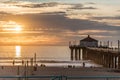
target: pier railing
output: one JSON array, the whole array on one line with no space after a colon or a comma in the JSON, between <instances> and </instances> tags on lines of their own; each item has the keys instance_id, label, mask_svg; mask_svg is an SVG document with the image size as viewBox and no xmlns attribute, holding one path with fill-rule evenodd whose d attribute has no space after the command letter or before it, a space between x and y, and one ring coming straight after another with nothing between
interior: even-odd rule
<instances>
[{"instance_id":1,"label":"pier railing","mask_svg":"<svg viewBox=\"0 0 120 80\"><path fill-rule=\"evenodd\" d=\"M61 75L63 76L59 75L61 76L57 75L55 76L0 76L0 80L2 79L2 80L6 79L5 80L7 79L8 80L12 79L13 80L13 79L18 80L30 80L28 79L32 80L30 79L35 80L33 79L37 80L35 79L41 80L45 80L43 79L48 80L120 80L120 76L67 76Z\"/></svg>"}]
</instances>

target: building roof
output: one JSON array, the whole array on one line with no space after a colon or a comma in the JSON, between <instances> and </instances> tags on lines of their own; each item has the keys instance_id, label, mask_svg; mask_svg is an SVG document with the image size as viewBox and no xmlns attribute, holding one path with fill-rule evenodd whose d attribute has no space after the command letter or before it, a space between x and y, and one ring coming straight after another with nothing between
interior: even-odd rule
<instances>
[{"instance_id":1,"label":"building roof","mask_svg":"<svg viewBox=\"0 0 120 80\"><path fill-rule=\"evenodd\" d=\"M93 42L93 41L98 42L98 40L92 38L88 35L89 36L83 39L79 41L82 41Z\"/></svg>"}]
</instances>

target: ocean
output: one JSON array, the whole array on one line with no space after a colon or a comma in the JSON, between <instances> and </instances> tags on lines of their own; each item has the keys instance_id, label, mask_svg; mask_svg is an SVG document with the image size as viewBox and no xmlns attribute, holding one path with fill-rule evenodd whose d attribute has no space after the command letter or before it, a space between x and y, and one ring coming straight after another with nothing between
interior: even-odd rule
<instances>
[{"instance_id":1,"label":"ocean","mask_svg":"<svg viewBox=\"0 0 120 80\"><path fill-rule=\"evenodd\" d=\"M34 57L35 52L38 58L43 60L43 59L47 60L51 59L49 60L68 60L69 62L70 58L70 54L69 47L65 46L0 46L0 57L12 57L16 58L17 57Z\"/></svg>"},{"instance_id":2,"label":"ocean","mask_svg":"<svg viewBox=\"0 0 120 80\"><path fill-rule=\"evenodd\" d=\"M27 59L29 61L31 60L26 58L33 58L36 53L37 59L37 61L41 61L37 64L39 65L43 64L47 66L66 66L70 65L71 66L75 66L79 67L83 65L83 62L87 64L86 65L87 67L94 66L94 67L97 66L99 66L93 62L89 60L83 60L75 61L71 61L70 56L70 50L68 46L20 46L16 45L18 46L0 46L0 65L13 65L13 59L16 62L15 65L19 65L23 64L21 62L22 59L20 58L24 58L25 61Z\"/></svg>"}]
</instances>

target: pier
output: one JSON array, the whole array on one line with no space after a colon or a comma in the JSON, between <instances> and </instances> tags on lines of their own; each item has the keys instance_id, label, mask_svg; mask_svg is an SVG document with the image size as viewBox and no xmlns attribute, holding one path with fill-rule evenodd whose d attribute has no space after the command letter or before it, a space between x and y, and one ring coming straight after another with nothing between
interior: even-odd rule
<instances>
[{"instance_id":1,"label":"pier","mask_svg":"<svg viewBox=\"0 0 120 80\"><path fill-rule=\"evenodd\" d=\"M104 67L109 68L120 69L120 42L118 39L118 48L114 49L109 47L110 46L105 47L101 47L97 44L95 44L99 41L95 40L94 40L88 36L88 37L80 41L80 42L84 41L84 45L82 42L80 45L71 45L70 43L69 47L71 52L70 54L71 60L83 60L81 59L86 60L91 60L98 64L102 65Z\"/></svg>"}]
</instances>

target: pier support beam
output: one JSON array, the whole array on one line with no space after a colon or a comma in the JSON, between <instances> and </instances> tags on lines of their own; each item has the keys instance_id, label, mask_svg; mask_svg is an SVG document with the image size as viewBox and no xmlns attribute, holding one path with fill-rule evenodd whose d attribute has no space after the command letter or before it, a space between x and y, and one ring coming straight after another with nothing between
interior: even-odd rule
<instances>
[{"instance_id":1,"label":"pier support beam","mask_svg":"<svg viewBox=\"0 0 120 80\"><path fill-rule=\"evenodd\" d=\"M118 69L120 69L120 55L118 55Z\"/></svg>"},{"instance_id":2,"label":"pier support beam","mask_svg":"<svg viewBox=\"0 0 120 80\"><path fill-rule=\"evenodd\" d=\"M80 54L78 56L80 61L81 59L81 49L79 47L78 52L79 50L78 54Z\"/></svg>"},{"instance_id":3,"label":"pier support beam","mask_svg":"<svg viewBox=\"0 0 120 80\"><path fill-rule=\"evenodd\" d=\"M78 60L78 57L77 48L75 48L75 60Z\"/></svg>"},{"instance_id":4,"label":"pier support beam","mask_svg":"<svg viewBox=\"0 0 120 80\"><path fill-rule=\"evenodd\" d=\"M73 49L71 49L71 60L73 60Z\"/></svg>"},{"instance_id":5,"label":"pier support beam","mask_svg":"<svg viewBox=\"0 0 120 80\"><path fill-rule=\"evenodd\" d=\"M116 70L117 66L117 56L115 56L114 59L115 60L114 63L114 67Z\"/></svg>"}]
</instances>

